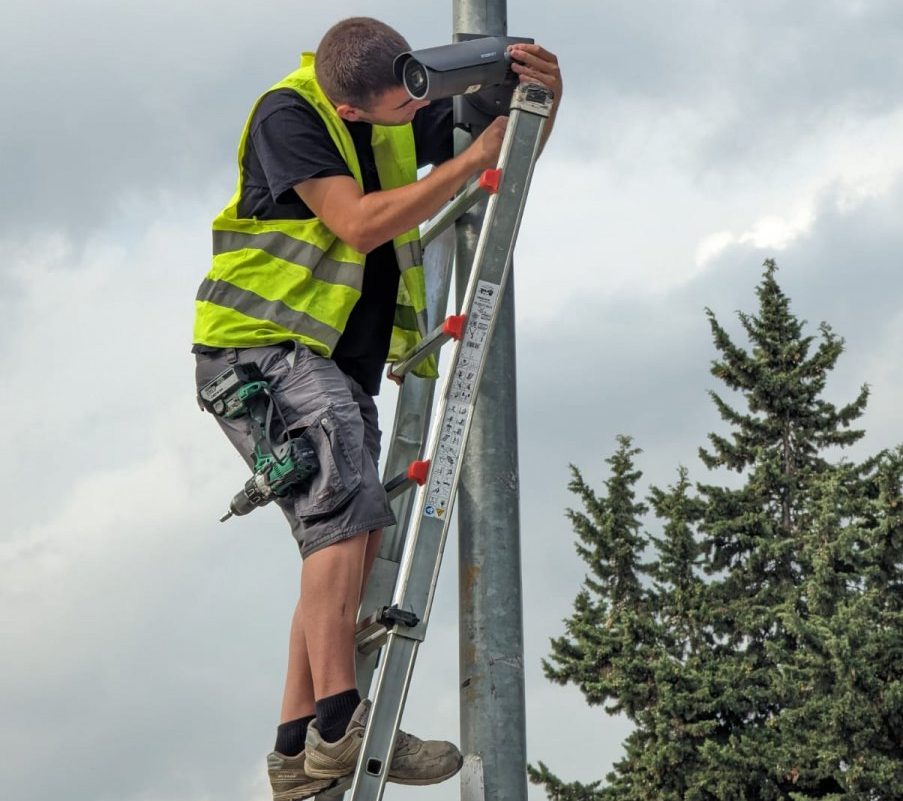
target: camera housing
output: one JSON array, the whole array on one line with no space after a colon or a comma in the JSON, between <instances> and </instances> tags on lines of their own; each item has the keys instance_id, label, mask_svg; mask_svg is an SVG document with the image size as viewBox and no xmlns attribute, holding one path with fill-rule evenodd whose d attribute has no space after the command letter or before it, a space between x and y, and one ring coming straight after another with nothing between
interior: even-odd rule
<instances>
[{"instance_id":1,"label":"camera housing","mask_svg":"<svg viewBox=\"0 0 903 801\"><path fill-rule=\"evenodd\" d=\"M402 53L394 61L393 68L397 78L413 98L419 100L433 100L455 96L455 123L463 127L484 126L494 118L506 114L517 76L511 69L511 59L506 48L513 43L533 43L532 38L459 34L460 41L447 45Z\"/></svg>"}]
</instances>

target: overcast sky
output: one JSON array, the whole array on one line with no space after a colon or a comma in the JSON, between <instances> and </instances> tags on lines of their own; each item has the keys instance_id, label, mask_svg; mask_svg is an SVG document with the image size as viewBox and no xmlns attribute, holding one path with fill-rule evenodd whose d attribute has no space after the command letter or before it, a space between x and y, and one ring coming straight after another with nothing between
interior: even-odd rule
<instances>
[{"instance_id":1,"label":"overcast sky","mask_svg":"<svg viewBox=\"0 0 903 801\"><path fill-rule=\"evenodd\" d=\"M209 264L209 223L234 190L236 145L249 105L340 17L375 12L372 2L248 3L206 0L109 3L6 0L0 51L0 210L2 369L0 580L0 743L4 796L32 801L263 801L269 796L263 757L271 748L281 695L287 628L297 591L298 554L280 515L271 508L221 526L216 519L246 477L244 466L194 401L190 344L194 293ZM529 755L569 779L599 779L618 756L627 725L585 705L576 690L546 683L540 666L584 576L565 517L570 462L598 487L618 433L633 435L647 483L669 484L683 463L693 479L711 481L695 451L721 423L706 394L713 350L703 308L710 307L739 339L736 310L753 311L763 259L777 259L779 281L811 334L824 319L846 340L846 351L827 388L829 400L848 403L864 382L873 387L858 456L903 441L899 411L903 397L903 8L894 1L814 0L722 4L712 0L542 3L509 3L509 33L534 37L560 56L566 91L555 131L537 170L516 257L519 413ZM405 728L422 736L457 738L457 556L452 542L405 716ZM451 40L450 4L380 2L378 14L420 48ZM457 799L457 780L433 788L388 787L386 799ZM380 397L385 429L391 426L393 393Z\"/></svg>"}]
</instances>

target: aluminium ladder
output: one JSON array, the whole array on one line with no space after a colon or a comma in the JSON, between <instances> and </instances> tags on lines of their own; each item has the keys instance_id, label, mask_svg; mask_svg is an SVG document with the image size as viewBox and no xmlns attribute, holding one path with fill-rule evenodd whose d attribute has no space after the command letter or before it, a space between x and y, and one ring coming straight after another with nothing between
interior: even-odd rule
<instances>
[{"instance_id":1,"label":"aluminium ladder","mask_svg":"<svg viewBox=\"0 0 903 801\"><path fill-rule=\"evenodd\" d=\"M409 470L386 484L391 498L414 484L419 485L416 495L395 508L399 529L408 528L399 562L399 539L383 548L368 581L362 610L378 610L364 617L358 627L358 683L363 695L369 685L380 646L382 662L356 771L351 784L351 801L380 801L419 645L424 640L474 406L508 273L526 198L552 101L550 90L536 84L518 84L512 97L509 119L496 171L487 171L479 186L473 185L445 208L423 236L425 245L441 229L479 200L480 188L491 191L460 315L450 316L389 371L401 378L450 339L456 343L423 458L418 461L424 435L423 422L432 401L434 382L406 382L402 387L387 467L402 458L410 459ZM440 287L429 303L435 321L447 304L451 243L446 236L440 254ZM318 795L318 799L336 799L349 787L348 779ZM405 398L409 383L413 391Z\"/></svg>"}]
</instances>

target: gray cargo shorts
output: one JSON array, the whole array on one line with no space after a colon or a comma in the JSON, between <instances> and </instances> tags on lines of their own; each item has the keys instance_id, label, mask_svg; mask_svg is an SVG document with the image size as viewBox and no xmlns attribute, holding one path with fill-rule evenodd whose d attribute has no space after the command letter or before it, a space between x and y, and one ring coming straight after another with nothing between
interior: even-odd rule
<instances>
[{"instance_id":1,"label":"gray cargo shorts","mask_svg":"<svg viewBox=\"0 0 903 801\"><path fill-rule=\"evenodd\" d=\"M196 354L196 380L199 389L232 364L255 363L263 374L290 430L303 430L316 451L320 467L308 486L276 500L286 516L303 558L320 549L358 534L393 525L395 520L379 476L380 433L377 410L372 397L365 393L358 383L341 371L333 361L319 356L303 345L287 344L254 348L224 349L213 354ZM253 464L254 433L247 417L232 420L212 415L251 468Z\"/></svg>"}]
</instances>

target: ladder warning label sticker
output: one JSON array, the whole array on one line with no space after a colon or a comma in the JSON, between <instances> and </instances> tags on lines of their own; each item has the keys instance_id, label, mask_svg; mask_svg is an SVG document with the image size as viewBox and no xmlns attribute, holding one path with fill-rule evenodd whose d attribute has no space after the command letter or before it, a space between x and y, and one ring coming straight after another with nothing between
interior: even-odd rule
<instances>
[{"instance_id":1,"label":"ladder warning label sticker","mask_svg":"<svg viewBox=\"0 0 903 801\"><path fill-rule=\"evenodd\" d=\"M443 518L447 512L458 459L461 451L464 431L467 421L469 405L465 403L448 402L444 415L435 459L432 464L426 506L424 512L427 517Z\"/></svg>"},{"instance_id":2,"label":"ladder warning label sticker","mask_svg":"<svg viewBox=\"0 0 903 801\"><path fill-rule=\"evenodd\" d=\"M461 343L446 407L440 428L438 445L432 467L424 512L425 516L443 519L447 514L457 467L463 446L465 432L493 315L500 298L499 285L480 280L467 322L466 330Z\"/></svg>"}]
</instances>

